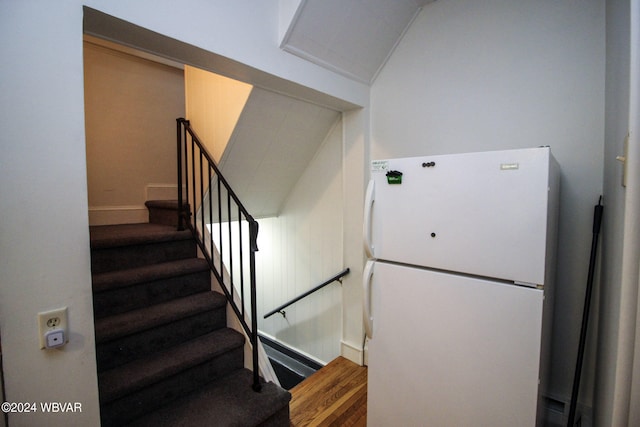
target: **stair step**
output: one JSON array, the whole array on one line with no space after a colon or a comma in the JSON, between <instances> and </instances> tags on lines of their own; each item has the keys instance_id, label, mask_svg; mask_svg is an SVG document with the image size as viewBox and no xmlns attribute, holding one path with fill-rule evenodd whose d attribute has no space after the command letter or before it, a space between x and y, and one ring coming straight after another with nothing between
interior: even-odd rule
<instances>
[{"instance_id":1,"label":"stair step","mask_svg":"<svg viewBox=\"0 0 640 427\"><path fill-rule=\"evenodd\" d=\"M154 410L223 376L229 372L242 368L244 337L239 333L229 328L223 328L166 350L99 374L99 387L102 412L102 426L120 425L144 414Z\"/></svg>"},{"instance_id":2,"label":"stair step","mask_svg":"<svg viewBox=\"0 0 640 427\"><path fill-rule=\"evenodd\" d=\"M212 292L201 293L145 308L97 320L95 324L96 341L98 344L146 330L186 317L209 310L225 306L226 298L218 292Z\"/></svg>"},{"instance_id":3,"label":"stair step","mask_svg":"<svg viewBox=\"0 0 640 427\"><path fill-rule=\"evenodd\" d=\"M93 274L137 267L188 258L196 257L196 245L189 230L177 231L175 227L165 225L144 223L145 224L133 224L94 226L90 227L91 257L92 270Z\"/></svg>"},{"instance_id":4,"label":"stair step","mask_svg":"<svg viewBox=\"0 0 640 427\"><path fill-rule=\"evenodd\" d=\"M99 319L95 322L97 366L100 372L134 360L143 356L169 347L226 326L226 298L219 293L208 291L145 308Z\"/></svg>"},{"instance_id":5,"label":"stair step","mask_svg":"<svg viewBox=\"0 0 640 427\"><path fill-rule=\"evenodd\" d=\"M253 381L251 372L245 369L241 369L212 383L193 393L175 402L170 406L160 409L133 422L131 427L189 427L212 426L222 427L241 426L289 426L289 402L292 395L271 383L263 383L260 392L254 392L251 386Z\"/></svg>"},{"instance_id":6,"label":"stair step","mask_svg":"<svg viewBox=\"0 0 640 427\"><path fill-rule=\"evenodd\" d=\"M164 224L178 227L178 200L148 200L145 204L149 212L149 222L156 224ZM188 213L189 211L189 205L185 203L183 206L183 212Z\"/></svg>"},{"instance_id":7,"label":"stair step","mask_svg":"<svg viewBox=\"0 0 640 427\"><path fill-rule=\"evenodd\" d=\"M210 289L210 272L208 264L205 259L191 258L181 260L123 270L94 274L92 280L94 296L94 314L96 318L100 318L144 307L197 293L206 291Z\"/></svg>"},{"instance_id":8,"label":"stair step","mask_svg":"<svg viewBox=\"0 0 640 427\"><path fill-rule=\"evenodd\" d=\"M159 242L175 240L192 240L192 235L189 230L177 231L175 227L160 224L142 223L137 224L128 224L93 226L90 227L90 234L91 248L96 249L127 246L127 245L154 242Z\"/></svg>"},{"instance_id":9,"label":"stair step","mask_svg":"<svg viewBox=\"0 0 640 427\"><path fill-rule=\"evenodd\" d=\"M180 372L203 363L208 360L231 350L244 344L244 336L230 328L223 328L173 347L100 374L100 395L103 403L107 403L132 393Z\"/></svg>"}]
</instances>

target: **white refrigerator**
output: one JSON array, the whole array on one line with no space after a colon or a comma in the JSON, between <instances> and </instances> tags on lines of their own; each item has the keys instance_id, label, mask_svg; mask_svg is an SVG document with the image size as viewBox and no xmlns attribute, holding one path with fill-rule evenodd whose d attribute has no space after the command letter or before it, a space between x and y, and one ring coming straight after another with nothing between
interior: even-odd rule
<instances>
[{"instance_id":1,"label":"white refrigerator","mask_svg":"<svg viewBox=\"0 0 640 427\"><path fill-rule=\"evenodd\" d=\"M368 258L364 273L364 319L367 338L368 391L367 422L368 426L519 426L542 425L541 394L545 387L548 343L552 317L552 282L554 274L559 184L559 168L548 147L527 149L381 160L371 162L371 177L365 201L364 242Z\"/></svg>"}]
</instances>

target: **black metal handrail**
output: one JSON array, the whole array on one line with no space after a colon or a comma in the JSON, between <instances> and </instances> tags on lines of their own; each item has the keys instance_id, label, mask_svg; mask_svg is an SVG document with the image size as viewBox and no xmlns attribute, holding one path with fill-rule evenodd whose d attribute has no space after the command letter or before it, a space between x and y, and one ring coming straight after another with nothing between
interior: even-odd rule
<instances>
[{"instance_id":1,"label":"black metal handrail","mask_svg":"<svg viewBox=\"0 0 640 427\"><path fill-rule=\"evenodd\" d=\"M184 230L186 225L192 232L200 249L250 341L252 347L253 377L253 389L257 391L261 390L258 361L258 339L256 291L255 254L258 250L257 244L258 222L250 215L219 170L215 162L191 127L189 121L183 118L177 118L178 201L178 230ZM245 319L247 301L245 297L245 281L248 269L250 298L249 307L251 326ZM239 289L240 301L236 301L235 294ZM248 266L246 263L245 249L249 254ZM217 223L217 233L214 239L214 227Z\"/></svg>"},{"instance_id":2,"label":"black metal handrail","mask_svg":"<svg viewBox=\"0 0 640 427\"><path fill-rule=\"evenodd\" d=\"M273 315L273 314L280 313L285 316L283 309L295 303L319 290L330 284L335 281L340 281L345 275L349 274L350 270L351 269L347 268L346 269L327 280L300 295L285 303L265 314L263 318L265 319Z\"/></svg>"}]
</instances>

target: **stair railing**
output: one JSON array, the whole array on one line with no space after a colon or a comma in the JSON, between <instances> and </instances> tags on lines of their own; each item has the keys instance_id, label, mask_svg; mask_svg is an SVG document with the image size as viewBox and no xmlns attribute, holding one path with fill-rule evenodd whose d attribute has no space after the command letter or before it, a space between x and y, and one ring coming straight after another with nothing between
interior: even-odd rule
<instances>
[{"instance_id":1,"label":"stair railing","mask_svg":"<svg viewBox=\"0 0 640 427\"><path fill-rule=\"evenodd\" d=\"M255 254L258 250L257 243L258 223L248 212L221 173L213 159L186 119L178 117L177 123L178 205L178 229L183 231L187 227L191 230L202 253L249 339L252 347L253 379L253 388L256 392L261 389L259 374L258 355L258 339L256 290ZM251 326L246 321L246 306L248 302ZM247 276L249 284L249 302L245 295ZM244 254L248 251L248 260Z\"/></svg>"},{"instance_id":2,"label":"stair railing","mask_svg":"<svg viewBox=\"0 0 640 427\"><path fill-rule=\"evenodd\" d=\"M350 272L350 268L346 268L346 269L311 289L305 292L285 303L270 311L263 316L264 319L266 319L274 314L279 313L286 318L286 313L284 309L291 305L312 294L330 284L336 281L342 283L342 278Z\"/></svg>"}]
</instances>

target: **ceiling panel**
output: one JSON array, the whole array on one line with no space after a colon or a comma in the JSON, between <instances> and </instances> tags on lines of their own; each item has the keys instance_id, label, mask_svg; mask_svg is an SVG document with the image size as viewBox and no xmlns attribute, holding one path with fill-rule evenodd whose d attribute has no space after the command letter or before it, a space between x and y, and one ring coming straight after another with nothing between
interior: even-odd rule
<instances>
[{"instance_id":1,"label":"ceiling panel","mask_svg":"<svg viewBox=\"0 0 640 427\"><path fill-rule=\"evenodd\" d=\"M281 47L287 51L354 79L368 84L372 83L381 68L422 6L431 0L302 0L285 36Z\"/></svg>"}]
</instances>

